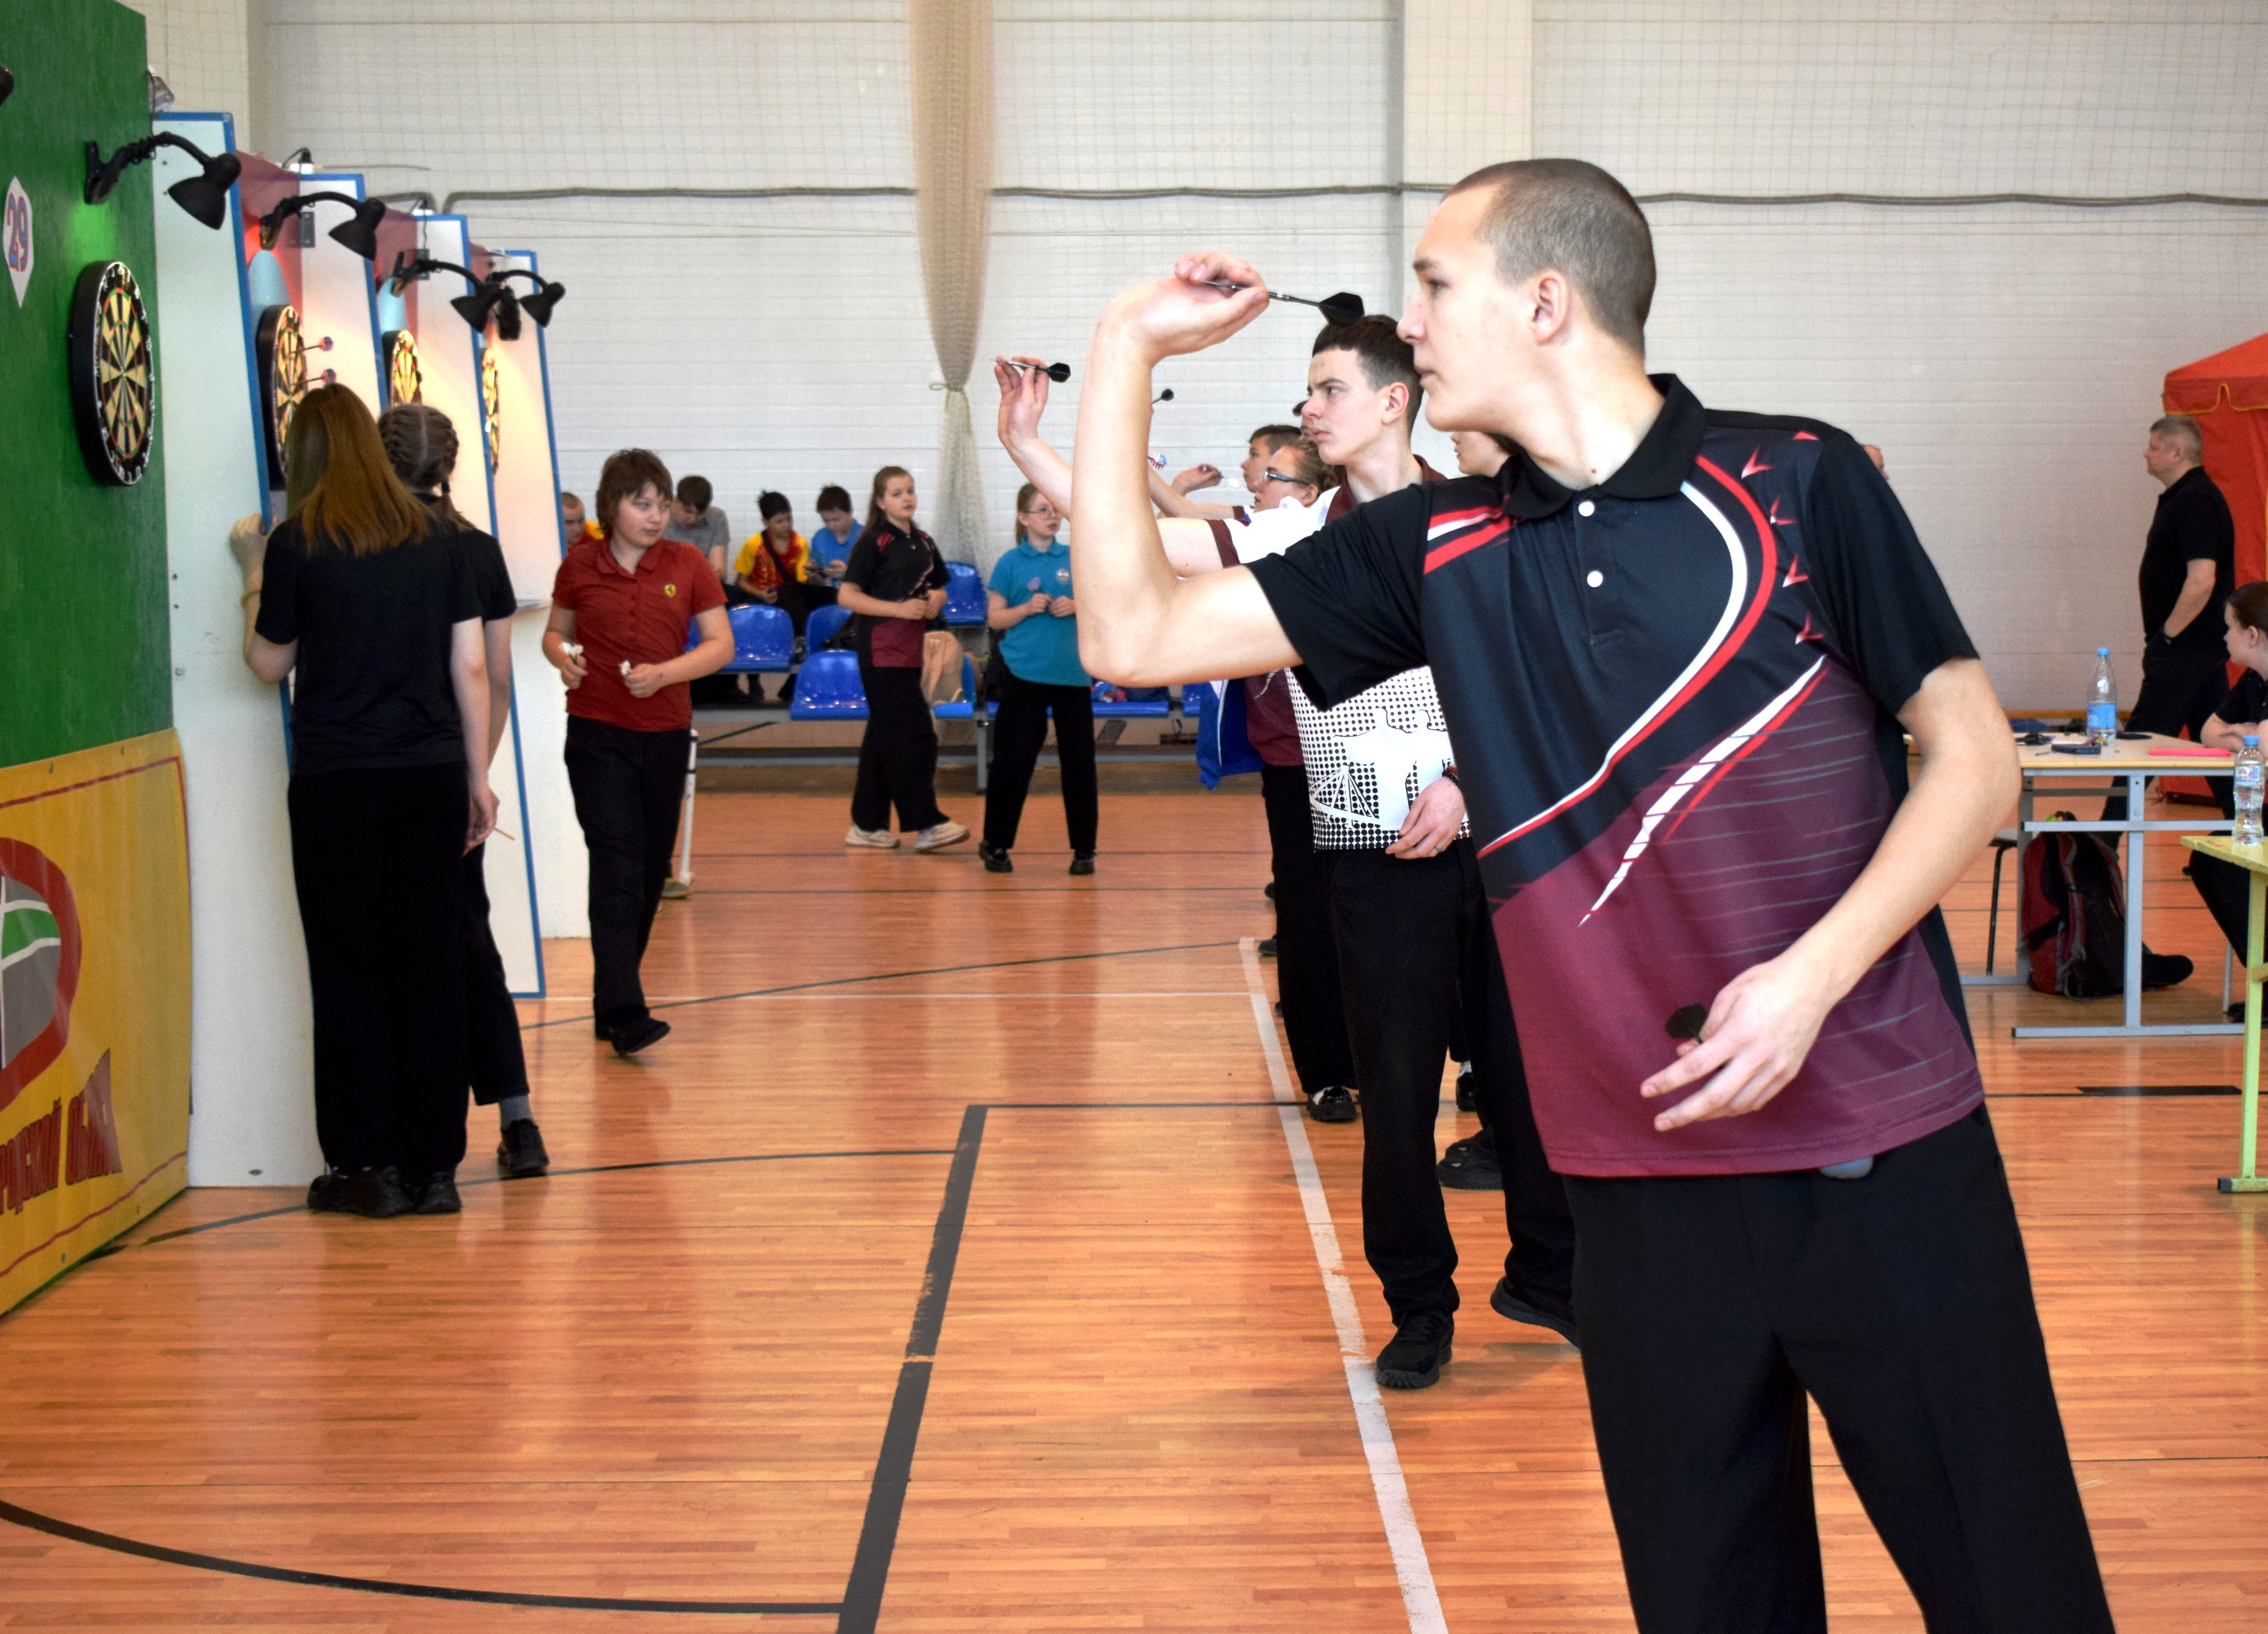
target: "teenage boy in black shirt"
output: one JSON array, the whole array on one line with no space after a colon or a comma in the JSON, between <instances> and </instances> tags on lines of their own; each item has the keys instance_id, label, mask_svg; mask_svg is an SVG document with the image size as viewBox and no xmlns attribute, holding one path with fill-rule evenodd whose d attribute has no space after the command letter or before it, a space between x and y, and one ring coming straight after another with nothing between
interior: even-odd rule
<instances>
[{"instance_id":1,"label":"teenage boy in black shirt","mask_svg":"<svg viewBox=\"0 0 2268 1634\"><path fill-rule=\"evenodd\" d=\"M1597 1445L1638 1622L1644 1634L1812 1634L1827 1627L1807 1448L1806 1394L1819 1402L1847 1472L1933 1630L2106 1631L2111 1625L2055 1403L2019 1234L1936 903L1995 830L2017 789L2012 740L1981 665L1896 500L1853 439L1818 422L1706 411L1674 377L1645 374L1643 328L1654 277L1646 218L1618 182L1579 160L1491 166L1450 192L1421 241L1405 323L1438 425L1501 431L1526 451L1497 475L1400 490L1252 567L1178 581L1148 513L1145 457L1153 364L1225 340L1268 305L1258 272L1228 254L1194 255L1110 305L1090 347L1076 452L1073 555L1091 616L1081 640L1091 669L1129 685L1300 665L1322 703L1430 661L1454 742L1545 1146L1567 1183L1581 1246L1576 1297ZM1901 729L1920 749L1920 775L1907 791Z\"/></svg>"}]
</instances>

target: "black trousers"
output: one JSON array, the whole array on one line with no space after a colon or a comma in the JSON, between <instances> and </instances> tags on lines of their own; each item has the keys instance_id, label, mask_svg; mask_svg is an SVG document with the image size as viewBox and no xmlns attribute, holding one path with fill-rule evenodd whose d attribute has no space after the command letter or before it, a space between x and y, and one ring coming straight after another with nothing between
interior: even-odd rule
<instances>
[{"instance_id":1,"label":"black trousers","mask_svg":"<svg viewBox=\"0 0 2268 1634\"><path fill-rule=\"evenodd\" d=\"M1518 1039L1473 847L1462 839L1435 857L1404 860L1375 850L1339 852L1331 876L1331 902L1349 1040L1361 1090L1364 1142L1362 1211L1365 1251L1397 1324L1414 1312L1457 1309L1456 1255L1437 1174L1435 1139L1444 1065L1454 1036L1471 1051L1475 1103L1492 1134L1505 1178L1504 1199L1511 1246L1503 1267L1516 1288L1535 1290L1564 1305L1572 1299L1575 1235L1564 1183L1549 1167L1535 1123Z\"/></svg>"},{"instance_id":2,"label":"black trousers","mask_svg":"<svg viewBox=\"0 0 2268 1634\"><path fill-rule=\"evenodd\" d=\"M460 762L428 767L316 773L291 777L287 798L293 869L310 975L317 1133L327 1163L343 1171L396 1165L411 1179L455 1168L465 1152L466 996L461 861L468 810L465 768Z\"/></svg>"},{"instance_id":3,"label":"black trousers","mask_svg":"<svg viewBox=\"0 0 2268 1634\"><path fill-rule=\"evenodd\" d=\"M2177 735L2186 727L2191 739L2200 739L2204 724L2228 696L2226 654L2217 641L2209 651L2198 652L2158 640L2146 646L2143 682L2128 717L2127 730ZM2104 821L2123 821L2128 810L2123 782L2102 810Z\"/></svg>"},{"instance_id":4,"label":"black trousers","mask_svg":"<svg viewBox=\"0 0 2268 1634\"><path fill-rule=\"evenodd\" d=\"M1263 765L1262 782L1275 882L1278 983L1285 1033L1302 1091L1309 1094L1329 1086L1355 1087L1359 1081L1348 1035L1331 911L1330 879L1338 854L1314 849L1305 768Z\"/></svg>"},{"instance_id":5,"label":"black trousers","mask_svg":"<svg viewBox=\"0 0 2268 1634\"><path fill-rule=\"evenodd\" d=\"M593 966L593 1012L610 1027L643 1020L647 1014L639 971L675 845L690 749L687 730L637 731L578 716L569 717L565 756L577 813L589 852L588 903Z\"/></svg>"},{"instance_id":6,"label":"black trousers","mask_svg":"<svg viewBox=\"0 0 2268 1634\"><path fill-rule=\"evenodd\" d=\"M2060 1423L2016 1219L1991 1126L1981 1108L1948 1128L1880 1156L1867 1178L1837 1181L1814 1171L1724 1177L1566 1180L1580 1236L1576 1293L1594 1432L1638 1625L1643 1634L1818 1634L1828 1628L1812 1494L1805 1395L1817 1402L1852 1483L1918 1601L1930 1634L2107 1634L2112 1626Z\"/></svg>"},{"instance_id":7,"label":"black trousers","mask_svg":"<svg viewBox=\"0 0 2268 1634\"><path fill-rule=\"evenodd\" d=\"M1076 854L1094 853L1100 820L1091 692L1085 687L1047 685L1027 681L1003 672L985 808L983 838L990 844L1005 851L1014 844L1036 762L1046 738L1049 714L1054 717L1059 756L1063 795L1071 845Z\"/></svg>"},{"instance_id":8,"label":"black trousers","mask_svg":"<svg viewBox=\"0 0 2268 1634\"><path fill-rule=\"evenodd\" d=\"M887 830L894 806L902 831L914 833L946 821L935 798L937 739L934 720L922 688L922 670L917 666L875 666L862 657L858 667L870 713L862 741L851 807L851 821L861 829Z\"/></svg>"},{"instance_id":9,"label":"black trousers","mask_svg":"<svg viewBox=\"0 0 2268 1634\"><path fill-rule=\"evenodd\" d=\"M468 1033L468 1069L475 1101L483 1107L530 1093L518 1014L490 922L490 908L484 880L484 844L467 853L463 861L463 909Z\"/></svg>"}]
</instances>

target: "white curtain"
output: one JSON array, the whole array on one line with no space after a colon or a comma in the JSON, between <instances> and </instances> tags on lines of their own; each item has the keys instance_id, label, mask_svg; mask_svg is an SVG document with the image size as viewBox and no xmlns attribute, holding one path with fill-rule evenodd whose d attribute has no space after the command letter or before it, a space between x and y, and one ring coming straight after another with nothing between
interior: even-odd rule
<instances>
[{"instance_id":1,"label":"white curtain","mask_svg":"<svg viewBox=\"0 0 2268 1634\"><path fill-rule=\"evenodd\" d=\"M949 559L979 562L987 531L968 387L983 308L989 245L993 144L993 23L991 0L908 0L917 231L931 332L946 389L936 495L924 504L932 531Z\"/></svg>"}]
</instances>

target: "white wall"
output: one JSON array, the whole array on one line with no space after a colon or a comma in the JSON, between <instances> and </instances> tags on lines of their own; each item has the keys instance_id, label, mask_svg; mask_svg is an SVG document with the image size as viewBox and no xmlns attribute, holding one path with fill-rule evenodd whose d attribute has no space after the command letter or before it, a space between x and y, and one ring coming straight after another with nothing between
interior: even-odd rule
<instances>
[{"instance_id":1,"label":"white wall","mask_svg":"<svg viewBox=\"0 0 2268 1634\"><path fill-rule=\"evenodd\" d=\"M2268 192L2268 8L2227 0L2015 0L1955 13L1915 0L1823 7L1815 0L996 0L997 182L1020 189L1371 187L1444 182L1485 158L1577 152L1647 193ZM2109 641L2135 675L2132 568L2152 497L2138 452L2165 370L2268 328L2256 290L2268 212L2202 206L2088 211L2025 206L1747 208L1654 204L1662 272L1652 352L1726 406L1819 413L1879 444L2011 704L2065 707L2095 644ZM450 0L262 0L274 147L305 143L387 192L417 188L907 187L910 178L902 7L863 0L521 0L468 20ZM737 524L752 526L755 493L777 485L804 508L824 481L854 489L886 461L931 477L939 410L908 199L464 201L483 242L529 245L571 291L548 337L563 482L586 494L606 452L637 441L711 478ZM1223 242L1254 254L1280 287L1318 295L1344 286L1390 308L1422 197L1357 192L1294 200L999 199L983 345L1082 361L1086 327L1108 293L1188 248ZM1279 310L1219 354L1173 365L1156 439L1170 460L1231 461L1251 424L1279 418L1295 394L1311 320ZM1002 545L1016 476L995 451L984 464L990 511Z\"/></svg>"}]
</instances>

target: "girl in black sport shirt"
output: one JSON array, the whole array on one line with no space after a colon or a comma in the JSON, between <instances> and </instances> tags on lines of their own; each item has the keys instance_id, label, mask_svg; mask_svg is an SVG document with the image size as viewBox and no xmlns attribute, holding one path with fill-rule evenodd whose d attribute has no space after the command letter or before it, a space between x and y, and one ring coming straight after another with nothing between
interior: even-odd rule
<instances>
[{"instance_id":1,"label":"girl in black sport shirt","mask_svg":"<svg viewBox=\"0 0 2268 1634\"><path fill-rule=\"evenodd\" d=\"M900 840L888 829L891 809L895 806L901 829L916 834L915 850L928 852L967 840L969 830L947 818L938 806L934 790L937 748L934 720L921 685L923 637L926 625L943 609L947 577L935 543L913 520L917 502L913 477L901 467L884 467L874 476L867 523L850 556L838 601L855 615L853 634L869 714L862 746L846 845L895 850Z\"/></svg>"},{"instance_id":2,"label":"girl in black sport shirt","mask_svg":"<svg viewBox=\"0 0 2268 1634\"><path fill-rule=\"evenodd\" d=\"M460 1209L453 1175L465 1150L466 1030L461 857L492 830L497 802L489 788L489 696L478 595L467 556L394 475L369 411L350 389L333 384L307 394L286 438L287 513L247 580L247 663L263 681L278 682L296 669L289 808L293 870L310 972L317 1130L328 1169L309 1189L310 1209L380 1217Z\"/></svg>"}]
</instances>

